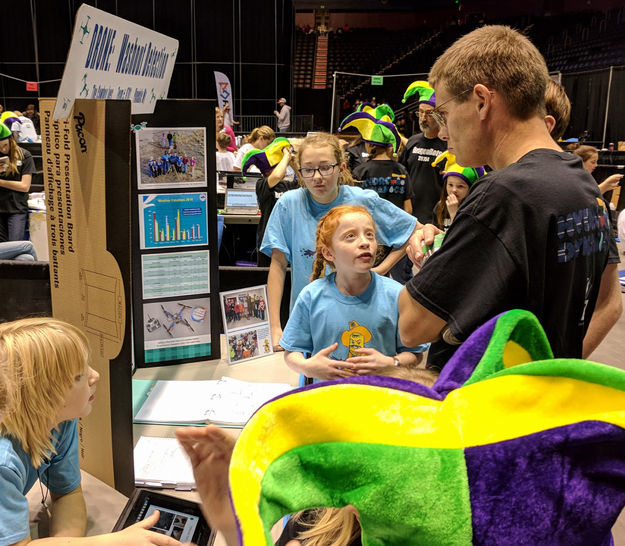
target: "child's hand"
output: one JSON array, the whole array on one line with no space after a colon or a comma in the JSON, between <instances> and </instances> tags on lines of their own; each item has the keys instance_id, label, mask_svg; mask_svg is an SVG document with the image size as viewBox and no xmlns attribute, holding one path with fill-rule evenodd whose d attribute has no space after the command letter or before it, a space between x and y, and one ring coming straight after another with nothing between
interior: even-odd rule
<instances>
[{"instance_id":1,"label":"child's hand","mask_svg":"<svg viewBox=\"0 0 625 546\"><path fill-rule=\"evenodd\" d=\"M348 358L345 362L352 365L358 375L368 374L380 368L394 365L394 357L384 355L375 349L371 348L362 348L357 350L358 353L363 356L352 357Z\"/></svg>"},{"instance_id":2,"label":"child's hand","mask_svg":"<svg viewBox=\"0 0 625 546\"><path fill-rule=\"evenodd\" d=\"M459 206L459 202L456 195L452 194L449 194L446 200L447 209L453 221L453 217L454 218Z\"/></svg>"},{"instance_id":3,"label":"child's hand","mask_svg":"<svg viewBox=\"0 0 625 546\"><path fill-rule=\"evenodd\" d=\"M604 180L599 186L600 191L602 194L615 189L619 186L620 182L624 175L618 174L613 174Z\"/></svg>"},{"instance_id":4,"label":"child's hand","mask_svg":"<svg viewBox=\"0 0 625 546\"><path fill-rule=\"evenodd\" d=\"M308 369L306 376L327 380L355 376L355 372L346 367L346 361L334 360L328 357L339 346L336 341L334 344L322 349L310 358L306 360L306 366Z\"/></svg>"}]
</instances>

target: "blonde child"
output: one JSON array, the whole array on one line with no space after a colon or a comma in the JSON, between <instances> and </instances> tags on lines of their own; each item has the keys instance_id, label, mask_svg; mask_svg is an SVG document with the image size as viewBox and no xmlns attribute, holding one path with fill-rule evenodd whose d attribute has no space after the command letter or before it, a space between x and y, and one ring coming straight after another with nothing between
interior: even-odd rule
<instances>
[{"instance_id":1,"label":"blonde child","mask_svg":"<svg viewBox=\"0 0 625 546\"><path fill-rule=\"evenodd\" d=\"M230 135L226 133L217 133L216 138L217 151L216 152L216 171L232 171L235 159L234 153L228 150L228 146L230 145L232 139Z\"/></svg>"},{"instance_id":2,"label":"blonde child","mask_svg":"<svg viewBox=\"0 0 625 546\"><path fill-rule=\"evenodd\" d=\"M316 253L311 283L300 292L279 344L286 350L285 361L293 369L309 377L321 380L373 373L378 369L390 366L413 367L422 359L420 354L427 349L428 344L409 349L402 346L397 332L398 310L397 300L402 286L395 281L372 272L377 250L375 225L371 214L361 206L343 205L330 210L319 222L316 237ZM327 264L334 270L329 276L323 276ZM313 354L310 358L305 358L305 353Z\"/></svg>"},{"instance_id":3,"label":"blonde child","mask_svg":"<svg viewBox=\"0 0 625 546\"><path fill-rule=\"evenodd\" d=\"M268 278L268 299L273 345L277 346L282 333L280 321L280 309L287 265L291 264L291 286L290 309L292 309L299 294L309 281L315 252L315 233L317 225L322 216L334 207L345 204L361 205L371 213L377 226L379 243L395 248L376 268L376 273L385 274L400 259L411 236L420 226L414 217L380 197L375 192L352 186L353 181L347 168L343 153L338 139L330 134L321 133L305 137L299 145L298 157L300 188L287 192L279 199L270 216L262 242L260 251L272 258Z\"/></svg>"},{"instance_id":4,"label":"blonde child","mask_svg":"<svg viewBox=\"0 0 625 546\"><path fill-rule=\"evenodd\" d=\"M164 546L180 544L171 538L148 531L159 520L157 514L119 533L81 539L85 533L86 509L82 492L78 453L77 418L87 416L91 410L99 374L89 366L88 342L83 333L73 326L50 317L26 319L0 324L0 494L0 544L23 544L30 543L29 510L26 494L39 478L42 489L42 503L50 505L50 538L43 539L46 544L160 544Z\"/></svg>"}]
</instances>

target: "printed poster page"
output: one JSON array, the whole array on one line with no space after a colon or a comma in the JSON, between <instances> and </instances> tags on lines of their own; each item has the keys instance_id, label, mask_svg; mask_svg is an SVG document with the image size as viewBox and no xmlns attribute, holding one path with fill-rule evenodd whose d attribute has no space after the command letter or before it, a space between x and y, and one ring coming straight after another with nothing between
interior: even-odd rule
<instances>
[{"instance_id":1,"label":"printed poster page","mask_svg":"<svg viewBox=\"0 0 625 546\"><path fill-rule=\"evenodd\" d=\"M173 248L191 246L207 246L208 240L207 191L196 193L152 194L142 194L138 196L139 208L140 248L143 250L148 249Z\"/></svg>"},{"instance_id":2,"label":"printed poster page","mask_svg":"<svg viewBox=\"0 0 625 546\"><path fill-rule=\"evenodd\" d=\"M241 289L220 293L223 323L228 347L228 360L230 364L265 356L273 353L271 339L267 303L266 284L249 288Z\"/></svg>"},{"instance_id":3,"label":"printed poster page","mask_svg":"<svg viewBox=\"0 0 625 546\"><path fill-rule=\"evenodd\" d=\"M143 128L135 132L137 163L137 179L138 189L156 191L165 188L207 187L206 162L206 131L204 127L194 128L182 128L162 127L160 128Z\"/></svg>"},{"instance_id":4,"label":"printed poster page","mask_svg":"<svg viewBox=\"0 0 625 546\"><path fill-rule=\"evenodd\" d=\"M187 359L211 356L210 297L201 298L182 298L165 301L143 303L144 347L144 358L147 363Z\"/></svg>"},{"instance_id":5,"label":"printed poster page","mask_svg":"<svg viewBox=\"0 0 625 546\"><path fill-rule=\"evenodd\" d=\"M197 250L195 251L160 253L156 254L145 254L141 256L143 300L172 297L210 293L210 278L209 250Z\"/></svg>"}]
</instances>

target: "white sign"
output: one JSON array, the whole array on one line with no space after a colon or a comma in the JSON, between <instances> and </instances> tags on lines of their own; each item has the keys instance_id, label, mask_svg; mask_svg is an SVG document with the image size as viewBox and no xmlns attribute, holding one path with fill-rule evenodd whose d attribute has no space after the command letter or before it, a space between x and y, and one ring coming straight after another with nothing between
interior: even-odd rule
<instances>
[{"instance_id":1,"label":"white sign","mask_svg":"<svg viewBox=\"0 0 625 546\"><path fill-rule=\"evenodd\" d=\"M53 119L66 118L70 115L75 98L131 100L132 104L131 114L153 113L157 100L166 98L178 48L178 40L171 38L83 3L76 14L74 31L54 112Z\"/></svg>"},{"instance_id":2,"label":"white sign","mask_svg":"<svg viewBox=\"0 0 625 546\"><path fill-rule=\"evenodd\" d=\"M220 108L224 113L224 120L225 124L232 128L234 117L234 105L232 93L232 88L228 77L224 74L218 71L214 71L219 109ZM224 109L227 104L229 109Z\"/></svg>"}]
</instances>

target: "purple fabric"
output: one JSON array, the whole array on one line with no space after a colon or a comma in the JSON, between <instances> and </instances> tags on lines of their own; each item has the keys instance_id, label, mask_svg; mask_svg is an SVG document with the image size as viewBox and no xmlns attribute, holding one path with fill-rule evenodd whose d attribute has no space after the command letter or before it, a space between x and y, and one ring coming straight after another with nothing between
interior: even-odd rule
<instances>
[{"instance_id":1,"label":"purple fabric","mask_svg":"<svg viewBox=\"0 0 625 546\"><path fill-rule=\"evenodd\" d=\"M476 366L482 357L490 341L498 319L503 313L491 319L476 330L469 337L458 349L453 356L444 367L437 381L433 388L444 397L450 392L463 386L474 371Z\"/></svg>"},{"instance_id":2,"label":"purple fabric","mask_svg":"<svg viewBox=\"0 0 625 546\"><path fill-rule=\"evenodd\" d=\"M598 421L585 421L494 444L464 449L470 493L474 535L473 544L584 545L609 544L611 540L610 530L618 517L625 500L625 430L617 426Z\"/></svg>"}]
</instances>

